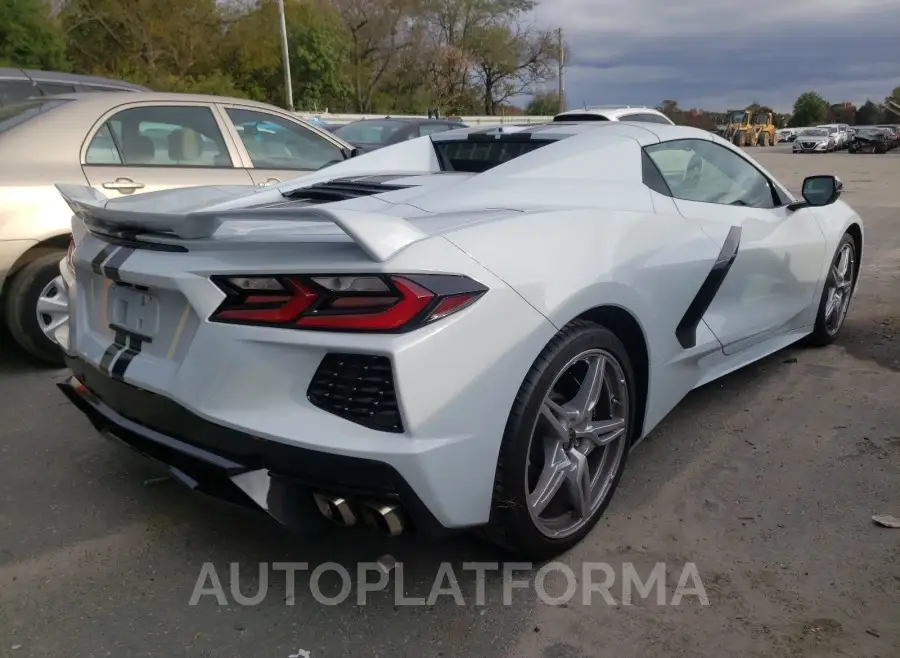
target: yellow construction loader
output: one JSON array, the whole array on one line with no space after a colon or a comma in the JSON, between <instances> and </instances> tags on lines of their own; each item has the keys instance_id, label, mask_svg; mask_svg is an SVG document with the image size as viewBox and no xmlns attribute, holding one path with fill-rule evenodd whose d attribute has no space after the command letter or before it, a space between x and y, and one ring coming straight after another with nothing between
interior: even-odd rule
<instances>
[{"instance_id":1,"label":"yellow construction loader","mask_svg":"<svg viewBox=\"0 0 900 658\"><path fill-rule=\"evenodd\" d=\"M777 141L773 114L769 112L755 112L748 110L734 110L726 113L725 121L719 132L720 136L738 146L767 146L774 145Z\"/></svg>"}]
</instances>

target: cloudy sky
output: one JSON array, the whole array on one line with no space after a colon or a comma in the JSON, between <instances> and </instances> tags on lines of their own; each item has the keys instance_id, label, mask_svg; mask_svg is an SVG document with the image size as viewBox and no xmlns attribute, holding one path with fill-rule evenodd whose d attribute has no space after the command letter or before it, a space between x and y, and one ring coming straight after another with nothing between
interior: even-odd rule
<instances>
[{"instance_id":1,"label":"cloudy sky","mask_svg":"<svg viewBox=\"0 0 900 658\"><path fill-rule=\"evenodd\" d=\"M658 104L665 99L676 99L681 106L714 109L741 107L754 102L770 105L778 111L788 111L799 93L814 89L832 102L847 100L860 103L869 98L880 101L900 84L900 0L618 0L541 0L535 18L542 28L561 27L572 53L566 69L566 95L569 108L590 104Z\"/></svg>"}]
</instances>

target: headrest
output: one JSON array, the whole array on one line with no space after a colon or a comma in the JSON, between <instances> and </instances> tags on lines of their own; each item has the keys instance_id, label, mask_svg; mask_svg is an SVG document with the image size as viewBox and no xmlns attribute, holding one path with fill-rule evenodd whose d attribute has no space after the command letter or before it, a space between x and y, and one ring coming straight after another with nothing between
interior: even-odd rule
<instances>
[{"instance_id":1,"label":"headrest","mask_svg":"<svg viewBox=\"0 0 900 658\"><path fill-rule=\"evenodd\" d=\"M169 134L168 139L168 154L170 159L177 162L188 162L196 160L202 156L204 149L204 144L200 134L192 129L187 128L176 130Z\"/></svg>"},{"instance_id":2,"label":"headrest","mask_svg":"<svg viewBox=\"0 0 900 658\"><path fill-rule=\"evenodd\" d=\"M148 137L136 133L130 134L126 133L123 137L123 154L127 164L146 164L152 162L155 158L155 146L152 140Z\"/></svg>"}]
</instances>

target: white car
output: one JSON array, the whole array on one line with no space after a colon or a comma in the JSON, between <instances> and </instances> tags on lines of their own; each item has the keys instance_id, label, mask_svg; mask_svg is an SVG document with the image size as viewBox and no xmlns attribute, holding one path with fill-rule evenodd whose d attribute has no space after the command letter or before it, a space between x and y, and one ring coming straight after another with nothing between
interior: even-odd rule
<instances>
[{"instance_id":1,"label":"white car","mask_svg":"<svg viewBox=\"0 0 900 658\"><path fill-rule=\"evenodd\" d=\"M850 128L848 124L825 124L817 126L819 128L827 129L834 141L836 150L841 150L846 148L849 146L850 138Z\"/></svg>"},{"instance_id":2,"label":"white car","mask_svg":"<svg viewBox=\"0 0 900 658\"><path fill-rule=\"evenodd\" d=\"M642 106L594 106L576 110L569 110L558 114L553 118L553 122L594 121L646 122L669 125L676 125L667 116L658 110Z\"/></svg>"},{"instance_id":3,"label":"white car","mask_svg":"<svg viewBox=\"0 0 900 658\"><path fill-rule=\"evenodd\" d=\"M60 338L74 376L59 386L96 427L169 466L175 476L196 489L257 505L291 528L323 515L345 525L367 521L394 535L411 526L427 531L474 528L523 557L548 557L572 547L588 533L609 503L633 446L650 432L689 391L802 339L820 347L837 339L854 290L862 257L863 229L859 216L840 199L841 182L829 175L807 178L799 201L752 158L707 131L676 126L589 122L451 131L387 147L269 189L199 187L107 200L92 187L58 186L85 230L63 270L70 297L70 333Z\"/></svg>"}]
</instances>

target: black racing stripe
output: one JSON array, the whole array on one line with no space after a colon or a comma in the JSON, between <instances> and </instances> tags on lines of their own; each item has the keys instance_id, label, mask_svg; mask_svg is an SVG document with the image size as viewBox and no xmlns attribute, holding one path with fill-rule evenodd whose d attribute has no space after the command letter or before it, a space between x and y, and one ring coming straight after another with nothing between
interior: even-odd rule
<instances>
[{"instance_id":1,"label":"black racing stripe","mask_svg":"<svg viewBox=\"0 0 900 658\"><path fill-rule=\"evenodd\" d=\"M676 328L675 334L683 348L688 349L696 346L696 333L697 329L734 262L737 256L740 244L742 230L740 226L732 226L713 266Z\"/></svg>"},{"instance_id":2,"label":"black racing stripe","mask_svg":"<svg viewBox=\"0 0 900 658\"><path fill-rule=\"evenodd\" d=\"M106 374L110 374L110 368L117 354L126 347L127 341L125 332L117 328L113 328L114 334L114 341L106 350L101 358L99 366L100 370Z\"/></svg>"},{"instance_id":3,"label":"black racing stripe","mask_svg":"<svg viewBox=\"0 0 900 658\"><path fill-rule=\"evenodd\" d=\"M99 275L102 275L102 264L117 248L117 246L112 244L106 244L104 247L91 262L91 267L94 272Z\"/></svg>"},{"instance_id":4,"label":"black racing stripe","mask_svg":"<svg viewBox=\"0 0 900 658\"><path fill-rule=\"evenodd\" d=\"M115 356L122 349L113 342L106 350L102 356L99 365L100 370L105 374L110 374L110 367Z\"/></svg>"},{"instance_id":5,"label":"black racing stripe","mask_svg":"<svg viewBox=\"0 0 900 658\"><path fill-rule=\"evenodd\" d=\"M128 368L133 360L141 351L145 339L132 334L127 334L128 346L126 350L116 361L111 371L111 376L117 379L122 380Z\"/></svg>"},{"instance_id":6,"label":"black racing stripe","mask_svg":"<svg viewBox=\"0 0 900 658\"><path fill-rule=\"evenodd\" d=\"M122 380L127 369L134 358L139 352L133 349L129 348L117 359L110 373L113 378L120 380Z\"/></svg>"},{"instance_id":7,"label":"black racing stripe","mask_svg":"<svg viewBox=\"0 0 900 658\"><path fill-rule=\"evenodd\" d=\"M115 282L122 281L119 273L119 269L124 263L126 259L134 253L135 249L126 247L122 247L102 266L102 273L109 279Z\"/></svg>"}]
</instances>

